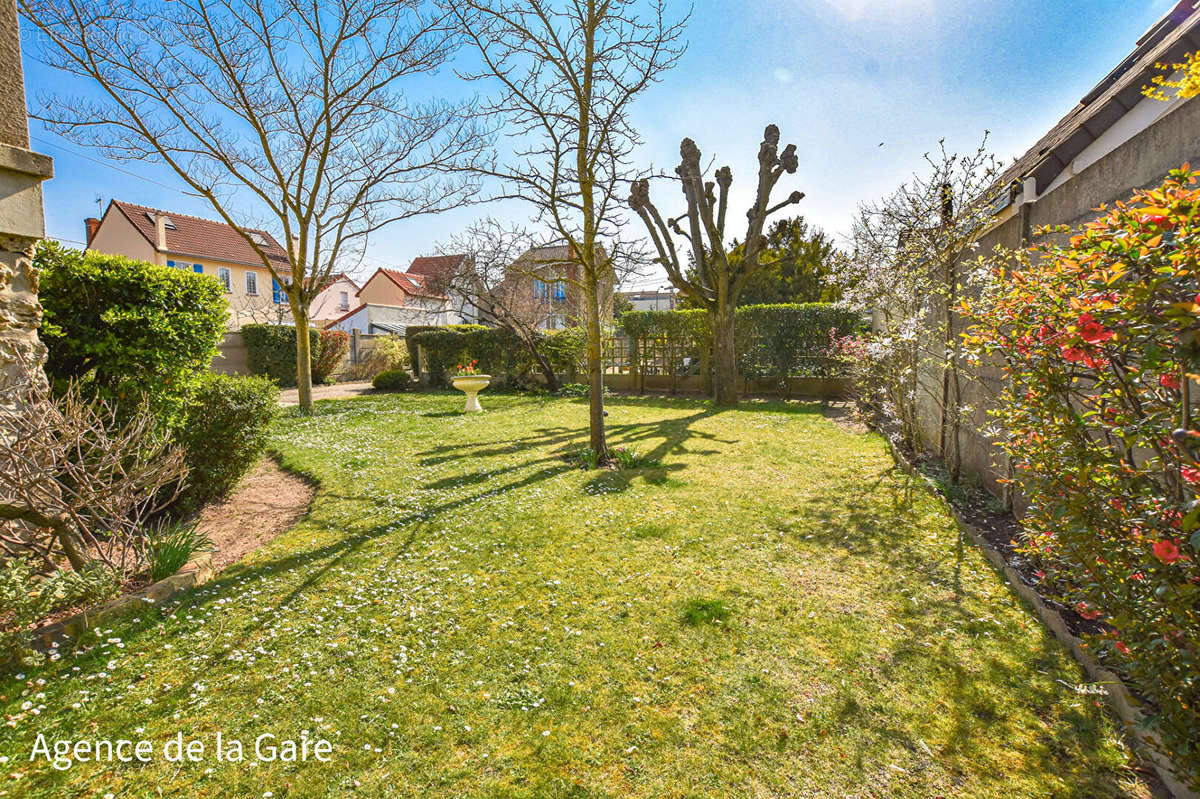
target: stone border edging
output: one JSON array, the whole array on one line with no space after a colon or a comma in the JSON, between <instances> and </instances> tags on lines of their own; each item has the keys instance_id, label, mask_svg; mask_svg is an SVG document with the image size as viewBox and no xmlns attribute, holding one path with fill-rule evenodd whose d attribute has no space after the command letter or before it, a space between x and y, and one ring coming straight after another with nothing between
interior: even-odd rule
<instances>
[{"instance_id":1,"label":"stone border edging","mask_svg":"<svg viewBox=\"0 0 1200 799\"><path fill-rule=\"evenodd\" d=\"M952 503L948 501L935 483L917 468L885 436L885 441L894 460L906 473L918 480L947 506L960 529L966 532L988 561L1004 578L1018 596L1032 606L1041 622L1069 652L1091 680L1104 688L1106 701L1122 721L1133 742L1140 758L1151 767L1168 791L1177 799L1200 799L1200 795L1186 787L1175 774L1172 762L1149 742L1155 738L1154 733L1138 727L1146 717L1144 709L1118 675L1103 667L1085 647L1081 639L1072 633L1059 612L1045 601L986 539L975 525L969 522Z\"/></svg>"},{"instance_id":2,"label":"stone border edging","mask_svg":"<svg viewBox=\"0 0 1200 799\"><path fill-rule=\"evenodd\" d=\"M115 598L94 608L90 608L34 631L33 647L42 651L54 650L63 644L78 640L84 632L128 611L135 605L146 605L159 606L181 592L208 582L215 574L212 564L212 552L204 552L196 556L177 572L138 591Z\"/></svg>"}]
</instances>

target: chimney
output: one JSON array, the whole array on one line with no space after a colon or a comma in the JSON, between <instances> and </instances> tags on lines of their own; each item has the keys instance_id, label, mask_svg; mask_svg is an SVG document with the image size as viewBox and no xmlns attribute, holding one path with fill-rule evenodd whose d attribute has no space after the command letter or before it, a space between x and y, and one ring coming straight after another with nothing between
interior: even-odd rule
<instances>
[{"instance_id":1,"label":"chimney","mask_svg":"<svg viewBox=\"0 0 1200 799\"><path fill-rule=\"evenodd\" d=\"M84 220L86 233L85 240L89 247L100 225L100 220L97 218L87 218Z\"/></svg>"},{"instance_id":2,"label":"chimney","mask_svg":"<svg viewBox=\"0 0 1200 799\"><path fill-rule=\"evenodd\" d=\"M159 251L167 251L166 232L166 217L162 214L155 214L156 246Z\"/></svg>"},{"instance_id":3,"label":"chimney","mask_svg":"<svg viewBox=\"0 0 1200 799\"><path fill-rule=\"evenodd\" d=\"M290 239L289 256L290 259L293 264L299 260L300 238L298 235L292 235Z\"/></svg>"}]
</instances>

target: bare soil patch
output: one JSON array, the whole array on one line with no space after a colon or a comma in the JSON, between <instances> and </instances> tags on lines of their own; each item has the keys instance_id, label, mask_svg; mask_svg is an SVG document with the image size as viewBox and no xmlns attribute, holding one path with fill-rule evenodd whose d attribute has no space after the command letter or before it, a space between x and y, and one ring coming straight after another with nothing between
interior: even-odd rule
<instances>
[{"instance_id":1,"label":"bare soil patch","mask_svg":"<svg viewBox=\"0 0 1200 799\"><path fill-rule=\"evenodd\" d=\"M213 568L217 573L290 528L306 513L316 489L307 480L285 471L271 457L264 457L254 469L242 479L233 493L225 500L206 506L198 516L198 527L213 543Z\"/></svg>"}]
</instances>

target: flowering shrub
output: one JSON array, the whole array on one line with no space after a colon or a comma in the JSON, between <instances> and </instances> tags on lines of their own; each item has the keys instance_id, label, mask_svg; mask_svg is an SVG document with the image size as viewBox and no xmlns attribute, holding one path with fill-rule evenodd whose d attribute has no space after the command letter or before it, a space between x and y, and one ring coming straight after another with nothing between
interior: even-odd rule
<instances>
[{"instance_id":1,"label":"flowering shrub","mask_svg":"<svg viewBox=\"0 0 1200 799\"><path fill-rule=\"evenodd\" d=\"M478 363L478 359L472 359L463 364L456 365L455 374L457 376L471 376L479 373L477 367Z\"/></svg>"},{"instance_id":2,"label":"flowering shrub","mask_svg":"<svg viewBox=\"0 0 1200 799\"><path fill-rule=\"evenodd\" d=\"M344 331L334 329L319 331L319 346L313 351L312 374L314 383L321 384L332 382L332 377L338 369L349 350L350 342L350 335Z\"/></svg>"},{"instance_id":3,"label":"flowering shrub","mask_svg":"<svg viewBox=\"0 0 1200 799\"><path fill-rule=\"evenodd\" d=\"M976 354L998 356L1009 382L995 411L1007 429L1006 448L1030 505L1023 548L1049 576L1059 599L1085 617L1105 622L1105 632L1089 638L1101 656L1124 673L1157 710L1154 720L1162 750L1180 766L1184 780L1200 788L1200 512L1200 432L1190 409L1191 381L1200 378L1200 287L1196 272L1200 258L1200 175L1186 167L1171 173L1164 185L1116 204L1061 244L1041 244L1029 253L1003 255L989 261L993 279L977 302L963 303L961 310L973 324L966 341Z\"/></svg>"}]
</instances>

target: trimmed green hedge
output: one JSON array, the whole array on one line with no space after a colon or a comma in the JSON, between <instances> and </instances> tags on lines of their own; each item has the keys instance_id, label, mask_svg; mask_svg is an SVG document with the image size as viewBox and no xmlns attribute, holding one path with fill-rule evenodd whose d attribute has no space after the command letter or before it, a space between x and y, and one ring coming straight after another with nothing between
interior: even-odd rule
<instances>
[{"instance_id":1,"label":"trimmed green hedge","mask_svg":"<svg viewBox=\"0 0 1200 799\"><path fill-rule=\"evenodd\" d=\"M735 310L735 330L739 372L745 378L780 377L820 373L832 367L826 356L832 333L843 335L862 328L865 323L860 314L830 303L743 305ZM677 358L690 357L707 372L712 338L710 319L707 311L692 309L671 311L629 311L622 315L619 327L630 340L630 368L635 371L656 352L667 349Z\"/></svg>"},{"instance_id":2,"label":"trimmed green hedge","mask_svg":"<svg viewBox=\"0 0 1200 799\"><path fill-rule=\"evenodd\" d=\"M227 305L220 283L212 277L118 256L68 249L53 241L42 241L35 250L34 264L40 272L39 298L45 312L39 334L50 352L44 369L57 386L74 378L86 391L121 406L145 396L151 408L167 425L178 421L200 375L208 370L226 329Z\"/></svg>"},{"instance_id":3,"label":"trimmed green hedge","mask_svg":"<svg viewBox=\"0 0 1200 799\"><path fill-rule=\"evenodd\" d=\"M282 387L294 387L297 383L297 360L296 331L294 327L284 325L250 324L242 327L242 334L247 353L247 365L252 374L266 376ZM310 329L310 349L314 363L319 360L320 338L318 331ZM314 373L314 384L318 382Z\"/></svg>"},{"instance_id":4,"label":"trimmed green hedge","mask_svg":"<svg viewBox=\"0 0 1200 799\"><path fill-rule=\"evenodd\" d=\"M538 365L526 346L514 332L506 328L494 328L478 325L452 325L434 328L408 327L407 341L411 352L416 352L418 347L423 351L427 362L419 368L429 374L431 385L441 387L447 385L447 377L458 365L476 359L478 372L493 376L493 385L500 387L517 385L526 381L531 373L538 370ZM582 367L586 354L586 334L581 329L569 328L565 330L538 332L539 343L553 367L573 380Z\"/></svg>"},{"instance_id":5,"label":"trimmed green hedge","mask_svg":"<svg viewBox=\"0 0 1200 799\"><path fill-rule=\"evenodd\" d=\"M177 441L184 447L188 469L187 486L175 503L173 511L178 514L187 513L227 494L244 474L257 463L265 448L268 429L278 410L278 387L265 377L234 376L209 373L203 376L189 405L186 421L176 432Z\"/></svg>"}]
</instances>

